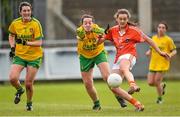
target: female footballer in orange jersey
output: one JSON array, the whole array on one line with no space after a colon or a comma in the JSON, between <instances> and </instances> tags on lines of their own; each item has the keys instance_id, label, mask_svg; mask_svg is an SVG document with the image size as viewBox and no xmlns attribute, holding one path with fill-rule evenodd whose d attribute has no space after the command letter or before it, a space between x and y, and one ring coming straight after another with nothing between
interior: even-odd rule
<instances>
[{"instance_id":1,"label":"female footballer in orange jersey","mask_svg":"<svg viewBox=\"0 0 180 117\"><path fill-rule=\"evenodd\" d=\"M40 66L43 54L42 47L41 49L43 35L41 25L38 20L33 17L32 16L32 7L30 3L26 2L21 2L19 6L19 13L22 16L16 19L10 24L9 29L10 34L9 35L9 42L11 49L9 56L14 59L13 60L13 65L12 63L10 73L9 75L10 83L11 83L13 87L15 87L17 91L15 95L14 103L17 104L20 102L21 96L24 92L24 90L21 85L19 81L19 78L21 73L24 68L26 68L25 84L27 97L27 102L26 107L27 111L31 111L33 109L32 106L33 89L33 85L35 78L35 77Z\"/></svg>"},{"instance_id":2,"label":"female footballer in orange jersey","mask_svg":"<svg viewBox=\"0 0 180 117\"><path fill-rule=\"evenodd\" d=\"M117 53L115 58L114 63L112 70L112 72L120 74L121 76L126 78L128 80L130 87L129 91L128 92L129 94L133 94L135 92L139 92L140 90L139 86L135 83L134 77L132 73L130 71L135 64L136 62L136 45L137 43L146 42L150 45L162 56L164 56L168 58L168 54L164 52L162 52L154 42L147 36L134 24L129 22L129 20L131 16L128 10L126 9L118 9L114 16L115 19L118 25L116 25L109 29L105 37L101 38L98 43L100 43L104 41L105 39L109 40L113 43L116 48Z\"/></svg>"},{"instance_id":3,"label":"female footballer in orange jersey","mask_svg":"<svg viewBox=\"0 0 180 117\"><path fill-rule=\"evenodd\" d=\"M166 32L168 28L167 23L163 21L159 23L157 27L157 35L154 35L152 38L153 40L158 46L161 50L168 53L170 57L170 59L165 59L165 58L161 56L152 48L149 49L146 53L147 56L150 56L149 71L147 78L148 78L148 84L151 86L157 87L156 88L158 94L158 97L156 103L161 104L162 102L162 95L164 95L165 91L166 84L164 83L162 83L163 77L163 76L168 69L169 69L170 65L170 60L177 52L176 49L176 47L172 39L166 33Z\"/></svg>"},{"instance_id":4,"label":"female footballer in orange jersey","mask_svg":"<svg viewBox=\"0 0 180 117\"><path fill-rule=\"evenodd\" d=\"M82 23L82 25L78 28L77 29L78 51L80 63L81 74L83 82L85 86L87 92L92 100L94 104L93 106L93 110L100 110L101 108L99 98L97 94L96 88L94 87L93 80L93 69L95 64L97 65L99 69L104 80L105 81L107 81L107 79L110 73L109 65L107 61L107 56L105 52L104 45L103 43L99 44L98 43L99 38L103 37L102 35L104 34L104 30L94 23L94 18L92 15L84 14L81 19ZM113 93L115 94L117 99L118 99L121 97L125 99L135 106L136 110L138 111L142 111L144 110L144 106L138 101L130 95L124 90L120 88L110 88Z\"/></svg>"}]
</instances>

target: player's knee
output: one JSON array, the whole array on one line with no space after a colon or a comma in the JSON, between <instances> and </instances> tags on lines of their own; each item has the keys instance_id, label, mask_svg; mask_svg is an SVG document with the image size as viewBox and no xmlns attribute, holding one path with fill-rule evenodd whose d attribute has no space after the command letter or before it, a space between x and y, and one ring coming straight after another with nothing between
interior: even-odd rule
<instances>
[{"instance_id":1,"label":"player's knee","mask_svg":"<svg viewBox=\"0 0 180 117\"><path fill-rule=\"evenodd\" d=\"M109 76L109 74L105 74L104 76L103 74L103 80L106 81L107 81L107 80Z\"/></svg>"},{"instance_id":2,"label":"player's knee","mask_svg":"<svg viewBox=\"0 0 180 117\"><path fill-rule=\"evenodd\" d=\"M11 74L10 73L9 78L10 82L12 83L18 80L18 76Z\"/></svg>"},{"instance_id":3,"label":"player's knee","mask_svg":"<svg viewBox=\"0 0 180 117\"><path fill-rule=\"evenodd\" d=\"M29 82L25 84L26 89L29 89L27 90L32 89L33 83Z\"/></svg>"},{"instance_id":4,"label":"player's knee","mask_svg":"<svg viewBox=\"0 0 180 117\"><path fill-rule=\"evenodd\" d=\"M89 89L93 88L93 83L91 82L84 82L86 88Z\"/></svg>"},{"instance_id":5,"label":"player's knee","mask_svg":"<svg viewBox=\"0 0 180 117\"><path fill-rule=\"evenodd\" d=\"M160 84L161 83L161 79L156 79L155 83L156 81L156 84Z\"/></svg>"},{"instance_id":6,"label":"player's knee","mask_svg":"<svg viewBox=\"0 0 180 117\"><path fill-rule=\"evenodd\" d=\"M11 84L15 82L17 80L10 78L10 82Z\"/></svg>"},{"instance_id":7,"label":"player's knee","mask_svg":"<svg viewBox=\"0 0 180 117\"><path fill-rule=\"evenodd\" d=\"M123 68L119 70L121 71L120 72L123 74L126 74L124 73L129 72L129 69Z\"/></svg>"},{"instance_id":8,"label":"player's knee","mask_svg":"<svg viewBox=\"0 0 180 117\"><path fill-rule=\"evenodd\" d=\"M148 85L150 86L154 86L156 85L152 82L148 82Z\"/></svg>"},{"instance_id":9,"label":"player's knee","mask_svg":"<svg viewBox=\"0 0 180 117\"><path fill-rule=\"evenodd\" d=\"M161 83L156 81L155 84L155 86L159 86L160 84Z\"/></svg>"}]
</instances>

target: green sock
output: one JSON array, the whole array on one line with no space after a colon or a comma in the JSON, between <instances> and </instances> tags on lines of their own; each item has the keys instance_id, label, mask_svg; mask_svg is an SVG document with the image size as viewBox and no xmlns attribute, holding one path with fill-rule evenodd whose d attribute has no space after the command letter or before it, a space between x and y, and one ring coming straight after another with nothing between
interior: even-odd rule
<instances>
[{"instance_id":1,"label":"green sock","mask_svg":"<svg viewBox=\"0 0 180 117\"><path fill-rule=\"evenodd\" d=\"M97 99L94 103L94 105L100 105L100 101L98 100Z\"/></svg>"},{"instance_id":2,"label":"green sock","mask_svg":"<svg viewBox=\"0 0 180 117\"><path fill-rule=\"evenodd\" d=\"M22 86L19 86L19 87L15 89L19 92L20 90L20 93L23 89Z\"/></svg>"},{"instance_id":3,"label":"green sock","mask_svg":"<svg viewBox=\"0 0 180 117\"><path fill-rule=\"evenodd\" d=\"M160 96L159 95L158 100L162 101L162 97Z\"/></svg>"},{"instance_id":4,"label":"green sock","mask_svg":"<svg viewBox=\"0 0 180 117\"><path fill-rule=\"evenodd\" d=\"M115 96L117 100L122 99L120 96L116 96L115 94Z\"/></svg>"},{"instance_id":5,"label":"green sock","mask_svg":"<svg viewBox=\"0 0 180 117\"><path fill-rule=\"evenodd\" d=\"M32 105L32 101L27 101L27 105Z\"/></svg>"}]
</instances>

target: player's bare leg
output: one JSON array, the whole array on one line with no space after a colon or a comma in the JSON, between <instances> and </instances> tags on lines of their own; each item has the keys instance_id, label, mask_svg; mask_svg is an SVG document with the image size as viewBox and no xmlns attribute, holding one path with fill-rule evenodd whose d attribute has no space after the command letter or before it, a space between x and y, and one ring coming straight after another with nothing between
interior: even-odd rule
<instances>
[{"instance_id":1,"label":"player's bare leg","mask_svg":"<svg viewBox=\"0 0 180 117\"><path fill-rule=\"evenodd\" d=\"M110 74L110 67L108 63L107 62L103 62L99 64L98 65L99 68L104 81L107 82L108 77ZM123 106L123 108L127 106L125 100L119 96L115 94L114 93L115 97L119 103L122 108ZM111 90L110 86L109 89Z\"/></svg>"},{"instance_id":2,"label":"player's bare leg","mask_svg":"<svg viewBox=\"0 0 180 117\"><path fill-rule=\"evenodd\" d=\"M35 78L35 77L37 73L38 69L30 66L27 66L27 70L26 73L27 71L25 83L27 98L27 103L26 107L27 111L32 111L33 110L32 105L33 90L33 85Z\"/></svg>"},{"instance_id":3,"label":"player's bare leg","mask_svg":"<svg viewBox=\"0 0 180 117\"><path fill-rule=\"evenodd\" d=\"M15 95L14 103L17 104L20 102L21 98L21 96L24 92L24 90L21 85L19 80L20 74L22 71L24 67L20 65L14 64L11 66L11 68L9 76L10 82L12 86L16 88L17 91Z\"/></svg>"},{"instance_id":4,"label":"player's bare leg","mask_svg":"<svg viewBox=\"0 0 180 117\"><path fill-rule=\"evenodd\" d=\"M149 72L147 76L147 81L149 86L156 86L155 81L155 73L151 72Z\"/></svg>"},{"instance_id":5,"label":"player's bare leg","mask_svg":"<svg viewBox=\"0 0 180 117\"><path fill-rule=\"evenodd\" d=\"M98 95L97 94L96 88L94 87L93 78L93 69L91 69L87 72L81 72L82 77L84 85L85 85L86 90L88 94L92 100L94 104L93 109L94 110L100 110L101 109Z\"/></svg>"},{"instance_id":6,"label":"player's bare leg","mask_svg":"<svg viewBox=\"0 0 180 117\"><path fill-rule=\"evenodd\" d=\"M139 86L135 83L134 77L132 73L130 71L130 67L131 63L130 62L128 59L122 59L120 63L120 71L128 81L130 86L129 90L128 91L129 94L133 94L135 92L139 92L140 90Z\"/></svg>"},{"instance_id":7,"label":"player's bare leg","mask_svg":"<svg viewBox=\"0 0 180 117\"><path fill-rule=\"evenodd\" d=\"M120 96L124 99L131 103L133 105L134 105L136 111L143 111L144 109L144 105L139 102L139 101L134 98L124 90L119 87L120 88L112 88L112 90L116 95Z\"/></svg>"},{"instance_id":8,"label":"player's bare leg","mask_svg":"<svg viewBox=\"0 0 180 117\"><path fill-rule=\"evenodd\" d=\"M122 108L127 107L127 105L125 99L124 99L120 96L115 93L114 93L117 100ZM124 75L118 70L120 69L114 69L113 68L112 73L116 73L121 75L121 79L122 77L124 80ZM111 88L109 87L111 90L113 90ZM114 91L112 91L112 92L113 92Z\"/></svg>"},{"instance_id":9,"label":"player's bare leg","mask_svg":"<svg viewBox=\"0 0 180 117\"><path fill-rule=\"evenodd\" d=\"M160 104L162 103L163 87L162 85L163 73L159 72L156 72L155 79L156 89L158 94L157 103Z\"/></svg>"}]
</instances>

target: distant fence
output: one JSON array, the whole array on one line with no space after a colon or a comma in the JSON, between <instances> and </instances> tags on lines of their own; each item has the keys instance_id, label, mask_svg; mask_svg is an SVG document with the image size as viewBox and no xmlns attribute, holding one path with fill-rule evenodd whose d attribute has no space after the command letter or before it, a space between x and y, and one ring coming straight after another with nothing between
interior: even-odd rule
<instances>
[{"instance_id":1,"label":"distant fence","mask_svg":"<svg viewBox=\"0 0 180 117\"><path fill-rule=\"evenodd\" d=\"M78 55L77 54L76 47L55 47L51 48L45 48L44 51L44 56L42 65L37 75L37 80L60 80L77 79L81 79L79 63ZM146 78L146 76L148 72L148 59L145 55L146 50L147 52L148 46L145 44L138 44L137 47L138 53L138 57L137 62L135 66L132 71L135 77L138 78ZM8 49L1 49L0 52L0 81L7 81L10 68L11 62L8 55L10 50ZM180 77L180 73L179 72L180 68L180 64L179 60L180 56L178 53L173 59L171 65L172 63L170 71L166 75L166 76L171 78L172 77ZM115 54L115 48L111 46L106 46L106 50L108 51L109 59L110 66L112 66ZM97 78L101 78L100 72L99 71L97 67L95 67L94 73L94 77ZM23 80L25 76L25 70L24 70L21 76L22 81Z\"/></svg>"},{"instance_id":2,"label":"distant fence","mask_svg":"<svg viewBox=\"0 0 180 117\"><path fill-rule=\"evenodd\" d=\"M41 66L37 76L37 80L48 80L67 79L80 79L81 77L80 72L79 61L78 56L76 51L76 47L63 47L59 48L50 48L44 49L44 57L43 61L42 66ZM1 49L0 54L0 81L7 81L10 68L11 62L8 55L9 53L9 49ZM141 59L138 59L137 64L134 70L133 71L136 76L145 76L145 75L147 71L147 58L143 57L138 57ZM105 48L108 52L109 58L109 62L112 67L113 60L115 55L115 51L114 47L110 46L109 46ZM99 71L97 67L95 67L94 73L94 77L96 78L100 78L101 76ZM23 80L25 75L25 71L22 72L21 79ZM140 48L144 48L142 44ZM140 56L142 56L141 53ZM140 49L143 50L145 49Z\"/></svg>"}]
</instances>

